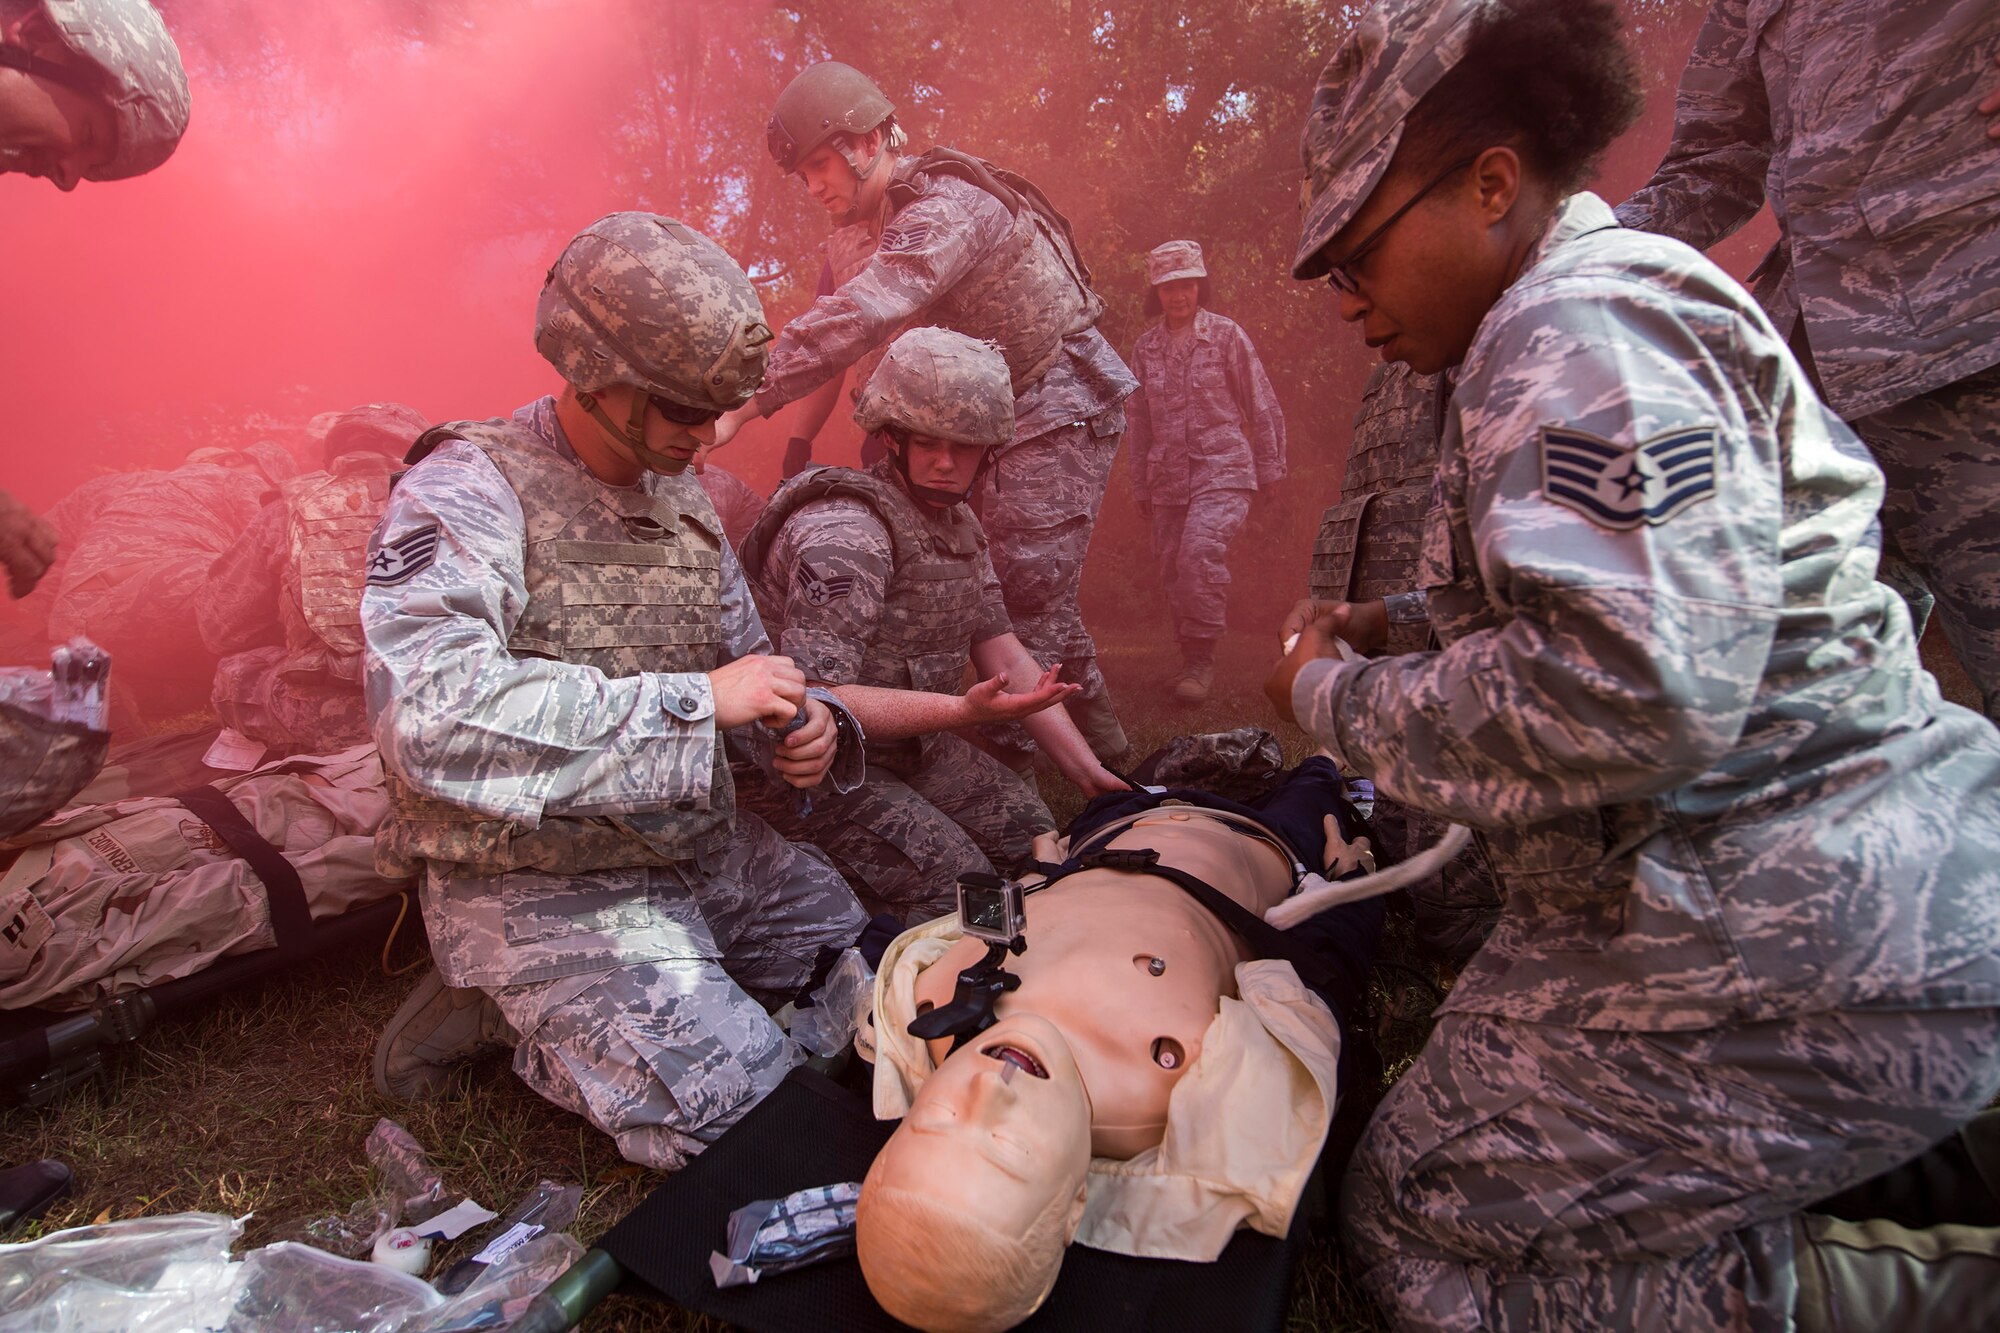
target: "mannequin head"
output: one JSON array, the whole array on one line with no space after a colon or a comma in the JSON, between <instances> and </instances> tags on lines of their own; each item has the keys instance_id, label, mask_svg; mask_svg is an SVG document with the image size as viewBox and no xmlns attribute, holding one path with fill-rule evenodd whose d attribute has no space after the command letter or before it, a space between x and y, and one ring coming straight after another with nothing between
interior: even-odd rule
<instances>
[{"instance_id":1,"label":"mannequin head","mask_svg":"<svg viewBox=\"0 0 2000 1333\"><path fill-rule=\"evenodd\" d=\"M857 1249L869 1287L889 1314L923 1329L972 1331L1008 1329L1031 1315L1049 1293L1082 1214L1090 1155L1091 1105L1073 1056L1058 1029L1036 1015L1010 1015L974 1038L929 1078L865 1178L857 1212Z\"/></svg>"}]
</instances>

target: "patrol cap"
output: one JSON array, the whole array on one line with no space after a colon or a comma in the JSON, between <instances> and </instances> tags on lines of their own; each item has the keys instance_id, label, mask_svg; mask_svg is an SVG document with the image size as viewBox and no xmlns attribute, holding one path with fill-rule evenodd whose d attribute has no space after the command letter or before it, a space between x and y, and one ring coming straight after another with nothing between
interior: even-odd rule
<instances>
[{"instance_id":1,"label":"patrol cap","mask_svg":"<svg viewBox=\"0 0 2000 1333\"><path fill-rule=\"evenodd\" d=\"M781 170L789 173L835 134L864 135L894 115L895 107L867 75L839 61L825 61L812 65L795 77L779 95L767 128L767 149Z\"/></svg>"},{"instance_id":2,"label":"patrol cap","mask_svg":"<svg viewBox=\"0 0 2000 1333\"><path fill-rule=\"evenodd\" d=\"M1191 240L1168 241L1150 251L1147 258L1147 275L1149 285L1154 286L1181 279L1199 279L1207 276L1200 244Z\"/></svg>"},{"instance_id":3,"label":"patrol cap","mask_svg":"<svg viewBox=\"0 0 2000 1333\"><path fill-rule=\"evenodd\" d=\"M1320 74L1302 136L1307 198L1292 274L1298 280L1320 277L1331 267L1320 252L1359 211L1385 173L1399 145L1409 113L1465 56L1479 17L1502 6L1498 0L1378 0L1348 34Z\"/></svg>"},{"instance_id":4,"label":"patrol cap","mask_svg":"<svg viewBox=\"0 0 2000 1333\"><path fill-rule=\"evenodd\" d=\"M431 424L419 411L406 405L392 402L379 402L361 405L343 412L324 414L315 418L309 430L330 456L357 447L369 447L359 442L372 435L394 443L397 455L403 453Z\"/></svg>"},{"instance_id":5,"label":"patrol cap","mask_svg":"<svg viewBox=\"0 0 2000 1333\"><path fill-rule=\"evenodd\" d=\"M592 394L614 384L630 384L678 404L697 409L733 409L750 399L762 381L772 334L755 291L741 267L715 242L676 219L640 212L617 212L602 218L574 237L548 272L536 311L535 345L572 386Z\"/></svg>"},{"instance_id":6,"label":"patrol cap","mask_svg":"<svg viewBox=\"0 0 2000 1333\"><path fill-rule=\"evenodd\" d=\"M190 113L190 93L179 53L158 11L145 0L38 0L56 37L71 53L100 72L105 83L97 90L110 105L117 124L118 142L111 161L84 173L86 180L107 181L140 175L162 164L172 154L187 126Z\"/></svg>"},{"instance_id":7,"label":"patrol cap","mask_svg":"<svg viewBox=\"0 0 2000 1333\"><path fill-rule=\"evenodd\" d=\"M992 448L1011 441L1014 427L1014 396L1007 364L998 346L937 326L907 330L892 343L859 397L853 420L866 431L875 432L890 426L935 439Z\"/></svg>"}]
</instances>

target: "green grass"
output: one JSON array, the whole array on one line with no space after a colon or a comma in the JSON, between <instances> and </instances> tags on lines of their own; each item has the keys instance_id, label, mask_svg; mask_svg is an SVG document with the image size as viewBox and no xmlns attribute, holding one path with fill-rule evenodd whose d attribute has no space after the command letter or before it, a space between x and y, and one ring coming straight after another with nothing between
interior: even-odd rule
<instances>
[{"instance_id":1,"label":"green grass","mask_svg":"<svg viewBox=\"0 0 2000 1333\"><path fill-rule=\"evenodd\" d=\"M544 1177L588 1186L576 1233L587 1244L642 1199L659 1177L624 1164L608 1138L532 1094L496 1056L473 1068L463 1094L422 1107L396 1107L374 1093L367 1072L374 1038L416 976L388 977L373 956L355 955L321 962L230 996L192 1020L166 1024L137 1047L113 1052L107 1078L39 1111L16 1107L0 1113L0 1165L56 1156L75 1168L79 1188L36 1229L41 1232L93 1221L199 1209L253 1215L243 1243L268 1243L305 1216L343 1210L368 1190L363 1138L380 1115L400 1119L431 1154L450 1184L501 1210ZM1223 644L1212 701L1193 710L1165 703L1178 663L1164 635L1137 625L1100 633L1104 662L1134 744L1143 754L1176 734L1272 720L1260 686L1274 653L1270 632L1245 630ZM1377 1330L1386 1327L1344 1263L1330 1233L1317 1236L1297 1277L1289 1324L1296 1330ZM662 1307L614 1297L585 1323L592 1331L714 1329L718 1324ZM1422 1039L1422 1024L1406 1024L1381 1041L1391 1074L1406 1064ZM1947 656L1930 654L1948 693L1963 700L1970 687ZM1060 780L1042 780L1059 819L1081 804ZM395 945L393 962L419 958L421 936L406 936ZM1304 754L1303 738L1286 730L1288 754ZM1393 919L1387 957L1404 952ZM470 1242L440 1253L440 1267L464 1253ZM1373 1101L1381 1089L1349 1090Z\"/></svg>"}]
</instances>

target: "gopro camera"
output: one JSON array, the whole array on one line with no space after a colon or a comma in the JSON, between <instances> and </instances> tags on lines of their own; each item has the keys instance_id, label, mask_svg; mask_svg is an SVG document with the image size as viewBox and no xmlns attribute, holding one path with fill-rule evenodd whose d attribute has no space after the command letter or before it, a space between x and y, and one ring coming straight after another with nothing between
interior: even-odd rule
<instances>
[{"instance_id":1,"label":"gopro camera","mask_svg":"<svg viewBox=\"0 0 2000 1333\"><path fill-rule=\"evenodd\" d=\"M982 872L963 874L957 881L958 910L963 934L997 944L1008 945L1022 937L1025 927L1024 893L1020 883Z\"/></svg>"}]
</instances>

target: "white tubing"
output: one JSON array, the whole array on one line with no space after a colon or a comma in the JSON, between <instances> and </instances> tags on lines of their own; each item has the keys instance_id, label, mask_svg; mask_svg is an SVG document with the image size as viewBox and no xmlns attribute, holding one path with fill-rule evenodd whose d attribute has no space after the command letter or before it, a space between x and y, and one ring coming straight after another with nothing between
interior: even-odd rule
<instances>
[{"instance_id":1,"label":"white tubing","mask_svg":"<svg viewBox=\"0 0 2000 1333\"><path fill-rule=\"evenodd\" d=\"M1268 923L1282 929L1288 929L1334 906L1363 900L1399 889L1439 871L1470 839L1470 830L1465 826L1451 825L1437 844L1397 865L1371 875L1331 883L1296 894L1270 909L1264 917Z\"/></svg>"}]
</instances>

